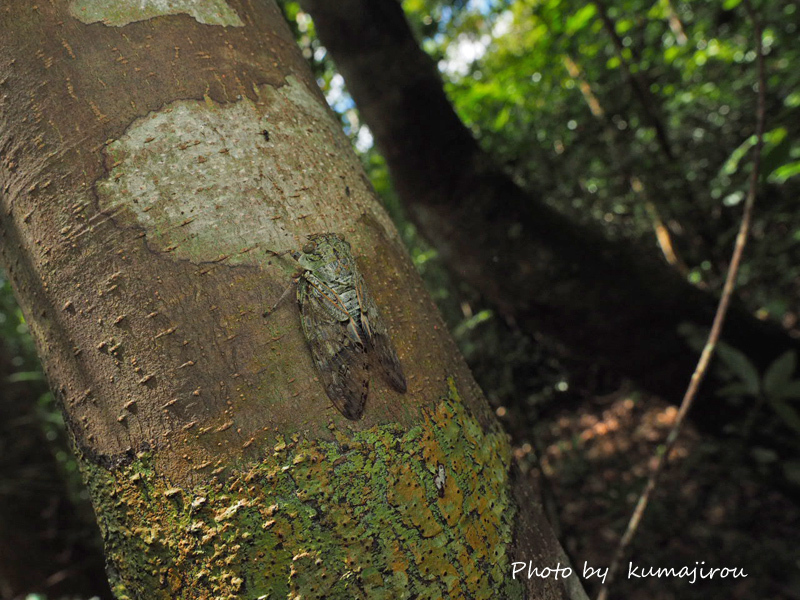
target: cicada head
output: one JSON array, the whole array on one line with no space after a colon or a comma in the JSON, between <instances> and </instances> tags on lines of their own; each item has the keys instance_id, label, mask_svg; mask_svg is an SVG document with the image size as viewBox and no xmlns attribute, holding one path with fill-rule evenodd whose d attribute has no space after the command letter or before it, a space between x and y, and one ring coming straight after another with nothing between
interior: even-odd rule
<instances>
[{"instance_id":1,"label":"cicada head","mask_svg":"<svg viewBox=\"0 0 800 600\"><path fill-rule=\"evenodd\" d=\"M349 256L350 250L350 245L340 234L332 233L309 234L307 241L299 252L297 251L292 252L292 256L297 260L299 264L307 270L314 272L321 266L338 259L341 254L341 250L345 249L345 255Z\"/></svg>"}]
</instances>

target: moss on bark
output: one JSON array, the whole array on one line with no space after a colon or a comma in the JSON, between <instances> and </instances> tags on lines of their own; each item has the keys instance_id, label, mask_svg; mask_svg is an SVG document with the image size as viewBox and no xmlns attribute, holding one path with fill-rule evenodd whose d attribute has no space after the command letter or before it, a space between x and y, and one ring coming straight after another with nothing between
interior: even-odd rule
<instances>
[{"instance_id":1,"label":"moss on bark","mask_svg":"<svg viewBox=\"0 0 800 600\"><path fill-rule=\"evenodd\" d=\"M142 452L132 464L111 472L96 466L85 467L106 542L106 552L116 578L116 592L120 598L439 598L446 597L471 598L521 597L521 588L512 580L508 553L515 513L508 491L509 446L503 432L485 432L465 409L452 382L451 391L419 425L408 430L389 423L347 436L330 425L334 441L277 437L270 456L223 482L205 483L188 488L174 487L153 469L150 455ZM443 466L444 481L436 480Z\"/></svg>"}]
</instances>

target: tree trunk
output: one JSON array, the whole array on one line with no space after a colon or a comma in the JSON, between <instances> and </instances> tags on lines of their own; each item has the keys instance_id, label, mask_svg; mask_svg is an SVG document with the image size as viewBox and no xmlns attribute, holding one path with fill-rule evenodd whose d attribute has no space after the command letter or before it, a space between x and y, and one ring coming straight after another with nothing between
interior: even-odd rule
<instances>
[{"instance_id":1,"label":"tree trunk","mask_svg":"<svg viewBox=\"0 0 800 600\"><path fill-rule=\"evenodd\" d=\"M643 388L679 400L696 360L678 329L684 323L706 330L710 325L717 299L691 286L662 262L653 248L641 248L629 243L607 241L596 231L571 221L529 192L521 189L483 152L456 115L444 93L436 66L415 41L399 3L394 0L301 0L301 5L313 16L316 33L331 54L391 171L393 183L412 219L450 267L497 308L502 315L539 339L542 334L579 365L598 367L634 380ZM742 349L762 367L789 348L799 347L776 325L760 322L740 308L730 312L724 336L729 343ZM721 432L727 422L742 415L722 413L726 408L714 403L696 406L706 424Z\"/></svg>"},{"instance_id":2,"label":"tree trunk","mask_svg":"<svg viewBox=\"0 0 800 600\"><path fill-rule=\"evenodd\" d=\"M552 567L565 560L524 483L510 479L510 447L448 335L337 123L331 114L274 3L224 1L156 3L74 0L40 4L12 3L0 12L4 43L0 49L2 184L1 258L34 335L51 385L63 406L101 527L114 590L119 598L300 597L308 598L495 597L585 598L575 579L512 579L512 562L535 560ZM302 247L309 233L340 232L348 237L363 277L386 321L409 384L405 395L393 390L373 371L364 419L347 421L332 408L304 338L296 304L288 301L266 318L261 314L280 296L292 277L281 252Z\"/></svg>"}]
</instances>

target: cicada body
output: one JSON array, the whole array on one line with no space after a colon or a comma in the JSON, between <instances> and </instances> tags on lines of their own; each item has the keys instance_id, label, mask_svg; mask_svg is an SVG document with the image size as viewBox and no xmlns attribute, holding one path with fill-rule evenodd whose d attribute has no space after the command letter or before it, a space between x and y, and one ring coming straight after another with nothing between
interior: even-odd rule
<instances>
[{"instance_id":1,"label":"cicada body","mask_svg":"<svg viewBox=\"0 0 800 600\"><path fill-rule=\"evenodd\" d=\"M301 251L291 253L304 270L298 275L297 299L300 309L302 328L310 348L314 362L327 393L336 408L348 419L358 420L363 414L369 388L369 367L373 363L392 388L401 393L407 390L405 375L384 323L358 269L349 244L340 235L333 233L311 234Z\"/></svg>"}]
</instances>

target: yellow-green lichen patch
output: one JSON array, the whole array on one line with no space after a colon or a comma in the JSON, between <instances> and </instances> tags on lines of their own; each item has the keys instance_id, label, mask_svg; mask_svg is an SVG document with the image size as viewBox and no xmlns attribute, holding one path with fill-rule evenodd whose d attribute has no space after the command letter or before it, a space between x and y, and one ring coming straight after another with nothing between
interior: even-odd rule
<instances>
[{"instance_id":1,"label":"yellow-green lichen patch","mask_svg":"<svg viewBox=\"0 0 800 600\"><path fill-rule=\"evenodd\" d=\"M456 398L446 398L417 427L407 432L389 424L347 437L336 431L336 442L280 440L262 463L224 484L203 484L179 493L152 470L150 457L142 454L133 464L112 472L91 466L87 475L107 545L107 555L118 576L119 589L132 598L389 598L521 598L519 583L512 580L508 553L514 517L508 482L509 448L502 432L485 433ZM443 493L433 481L440 463L447 474Z\"/></svg>"},{"instance_id":2,"label":"yellow-green lichen patch","mask_svg":"<svg viewBox=\"0 0 800 600\"><path fill-rule=\"evenodd\" d=\"M188 14L202 24L243 27L244 24L236 12L223 0L73 0L69 6L70 13L77 19L88 24L99 22L111 26L120 27L130 23L167 15Z\"/></svg>"}]
</instances>

